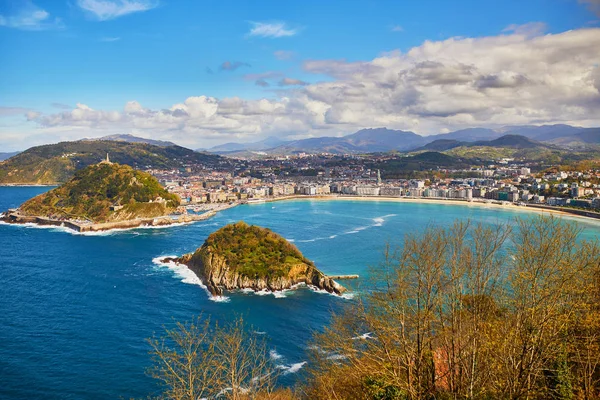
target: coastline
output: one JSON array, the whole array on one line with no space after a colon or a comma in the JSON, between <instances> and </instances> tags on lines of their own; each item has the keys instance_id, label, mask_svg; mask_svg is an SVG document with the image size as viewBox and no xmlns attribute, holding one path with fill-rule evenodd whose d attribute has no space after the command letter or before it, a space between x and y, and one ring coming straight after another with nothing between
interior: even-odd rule
<instances>
[{"instance_id":1,"label":"coastline","mask_svg":"<svg viewBox=\"0 0 600 400\"><path fill-rule=\"evenodd\" d=\"M115 230L133 229L141 227L165 227L177 224L186 224L208 219L215 215L216 211L210 211L200 215L182 215L175 219L169 216L163 216L159 217L100 223L86 224L88 223L79 223L67 220L58 220L37 216L25 216L9 212L3 215L0 220L8 224L22 225L25 224L33 224L41 226L52 226L68 228L79 233L108 231Z\"/></svg>"},{"instance_id":2,"label":"coastline","mask_svg":"<svg viewBox=\"0 0 600 400\"><path fill-rule=\"evenodd\" d=\"M80 233L135 229L142 227L164 227L192 223L209 219L215 216L217 212L243 205L253 205L284 201L349 201L372 202L435 204L462 206L471 206L489 208L501 208L512 211L525 212L559 216L572 220L590 223L600 223L600 213L576 209L564 209L543 205L522 205L494 200L482 200L478 199L471 201L456 199L428 198L416 197L361 196L349 195L318 195L314 196L298 195L290 195L274 198L266 198L253 202L226 204L220 204L213 209L201 214L184 214L175 218L168 216L101 223L82 223L66 220L56 220L39 216L26 216L18 214L15 210L10 210L0 213L0 220L8 224L33 224L43 226L50 226L65 227Z\"/></svg>"}]
</instances>

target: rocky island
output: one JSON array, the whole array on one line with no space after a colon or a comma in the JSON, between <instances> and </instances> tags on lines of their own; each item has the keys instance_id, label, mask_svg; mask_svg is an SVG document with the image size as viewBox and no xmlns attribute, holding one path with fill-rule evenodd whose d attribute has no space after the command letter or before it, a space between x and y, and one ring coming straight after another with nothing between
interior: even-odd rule
<instances>
[{"instance_id":1,"label":"rocky island","mask_svg":"<svg viewBox=\"0 0 600 400\"><path fill-rule=\"evenodd\" d=\"M135 227L147 225L155 226L168 225L179 222L190 222L196 219L203 219L208 216L180 216L175 218L171 216L180 204L180 200L177 195L169 193L152 175L134 169L129 166L110 162L107 155L106 160L98 164L92 165L80 170L65 184L33 198L22 204L18 209L10 210L2 214L1 219L9 223L32 223L42 225L64 226L82 232Z\"/></svg>"},{"instance_id":2,"label":"rocky island","mask_svg":"<svg viewBox=\"0 0 600 400\"><path fill-rule=\"evenodd\" d=\"M345 288L318 270L312 262L304 257L298 249L282 237L268 229L249 225L242 221L226 226L211 234L197 251L178 258L165 258L162 262L173 262L184 264L198 276L212 294L216 296L222 295L224 290L244 289L278 291L289 289L299 284L306 284L339 295L345 292Z\"/></svg>"}]
</instances>

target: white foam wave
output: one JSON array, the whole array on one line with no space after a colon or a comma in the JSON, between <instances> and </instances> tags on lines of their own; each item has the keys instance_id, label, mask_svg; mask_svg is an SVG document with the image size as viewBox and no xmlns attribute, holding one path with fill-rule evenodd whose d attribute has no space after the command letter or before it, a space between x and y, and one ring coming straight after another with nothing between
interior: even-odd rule
<instances>
[{"instance_id":1,"label":"white foam wave","mask_svg":"<svg viewBox=\"0 0 600 400\"><path fill-rule=\"evenodd\" d=\"M383 225L385 223L386 219L392 217L397 216L397 214L388 214L386 215L374 218L372 220L374 223L370 225L357 227L358 228L353 228L352 230L344 232L344 234L355 234L360 232L361 231L374 227L379 227Z\"/></svg>"},{"instance_id":2,"label":"white foam wave","mask_svg":"<svg viewBox=\"0 0 600 400\"><path fill-rule=\"evenodd\" d=\"M342 295L334 294L336 293L331 293L323 289L320 289L312 285L308 285L309 289L310 289L315 292L321 294L328 294L334 296L338 298L342 298L348 300L350 300L354 298L354 293L343 293Z\"/></svg>"},{"instance_id":3,"label":"white foam wave","mask_svg":"<svg viewBox=\"0 0 600 400\"><path fill-rule=\"evenodd\" d=\"M268 289L262 289L258 291L248 288L240 289L241 292L249 294L253 293L254 294L259 296L263 296L272 295L276 298L286 298L288 294L289 294L299 285L294 285L289 289L285 289L276 291L272 291Z\"/></svg>"},{"instance_id":4,"label":"white foam wave","mask_svg":"<svg viewBox=\"0 0 600 400\"><path fill-rule=\"evenodd\" d=\"M366 333L352 338L352 340L361 340L372 339L373 337L371 336L373 332L368 332Z\"/></svg>"},{"instance_id":5,"label":"white foam wave","mask_svg":"<svg viewBox=\"0 0 600 400\"><path fill-rule=\"evenodd\" d=\"M279 365L278 368L284 371L283 374L285 375L295 373L299 371L307 362L305 360L304 362L296 363L289 365L290 366L284 365Z\"/></svg>"},{"instance_id":6,"label":"white foam wave","mask_svg":"<svg viewBox=\"0 0 600 400\"><path fill-rule=\"evenodd\" d=\"M166 262L165 259L170 258L176 258L177 256L168 256L164 256L156 257L152 260L155 264L168 267L172 271L180 278L183 283L192 284L197 285L203 288L209 296L209 300L217 302L228 302L230 301L229 297L225 296L213 296L208 290L208 289L198 276L185 265L171 261Z\"/></svg>"},{"instance_id":7,"label":"white foam wave","mask_svg":"<svg viewBox=\"0 0 600 400\"><path fill-rule=\"evenodd\" d=\"M298 240L298 242L306 243L309 242L313 242L320 239L321 238L314 238L312 239L302 240Z\"/></svg>"},{"instance_id":8,"label":"white foam wave","mask_svg":"<svg viewBox=\"0 0 600 400\"><path fill-rule=\"evenodd\" d=\"M283 356L278 353L277 352L277 351L273 349L269 351L270 358L274 360L277 360L282 358Z\"/></svg>"}]
</instances>

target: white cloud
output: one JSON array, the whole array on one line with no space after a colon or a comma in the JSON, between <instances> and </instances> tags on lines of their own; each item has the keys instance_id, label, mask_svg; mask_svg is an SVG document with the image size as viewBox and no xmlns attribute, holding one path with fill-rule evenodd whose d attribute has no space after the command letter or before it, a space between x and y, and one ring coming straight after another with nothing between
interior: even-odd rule
<instances>
[{"instance_id":1,"label":"white cloud","mask_svg":"<svg viewBox=\"0 0 600 400\"><path fill-rule=\"evenodd\" d=\"M121 38L119 37L103 37L98 40L101 42L113 42L121 40Z\"/></svg>"},{"instance_id":2,"label":"white cloud","mask_svg":"<svg viewBox=\"0 0 600 400\"><path fill-rule=\"evenodd\" d=\"M20 4L20 7L17 12L10 15L0 15L0 26L17 29L35 31L57 29L64 29L64 24L60 18L52 18L48 12L36 6L31 1L25 0Z\"/></svg>"},{"instance_id":3,"label":"white cloud","mask_svg":"<svg viewBox=\"0 0 600 400\"><path fill-rule=\"evenodd\" d=\"M383 126L426 134L477 126L488 127L522 124L564 123L586 126L600 126L600 29L596 28L533 37L517 33L478 38L453 38L442 41L427 41L405 53L391 52L369 61L349 62L342 60L314 60L303 63L304 72L329 75L331 80L285 90L272 91L274 98L253 100L236 97L219 99L206 96L193 96L166 109L148 109L136 102L129 102L122 111L96 110L80 103L72 110L51 114L37 115L34 119L42 130L64 127L74 135L77 130L86 129L93 132L139 132L197 147L233 140L249 140L270 135L288 136L296 138L350 133L361 128ZM250 82L282 80L291 85L293 80L273 71L260 74L249 74L243 77Z\"/></svg>"},{"instance_id":4,"label":"white cloud","mask_svg":"<svg viewBox=\"0 0 600 400\"><path fill-rule=\"evenodd\" d=\"M285 23L281 22L270 23L262 22L249 22L252 26L247 36L267 37L272 38L276 38L296 35L299 31L296 29L288 28Z\"/></svg>"},{"instance_id":5,"label":"white cloud","mask_svg":"<svg viewBox=\"0 0 600 400\"><path fill-rule=\"evenodd\" d=\"M77 0L77 5L84 11L98 20L103 21L113 19L133 13L147 11L158 6L158 0Z\"/></svg>"},{"instance_id":6,"label":"white cloud","mask_svg":"<svg viewBox=\"0 0 600 400\"><path fill-rule=\"evenodd\" d=\"M395 26L392 26L390 30L393 32L403 32L404 30L402 26L398 25L393 25Z\"/></svg>"}]
</instances>

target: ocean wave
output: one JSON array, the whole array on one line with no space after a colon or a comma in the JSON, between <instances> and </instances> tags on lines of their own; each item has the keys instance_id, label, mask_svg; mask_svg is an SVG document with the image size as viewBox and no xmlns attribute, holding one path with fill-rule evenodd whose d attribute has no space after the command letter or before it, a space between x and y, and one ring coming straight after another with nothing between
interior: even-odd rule
<instances>
[{"instance_id":1,"label":"ocean wave","mask_svg":"<svg viewBox=\"0 0 600 400\"><path fill-rule=\"evenodd\" d=\"M178 256L171 256L168 255L156 257L152 260L154 264L161 266L165 266L172 271L180 278L183 283L197 285L203 288L209 296L209 300L217 302L228 302L231 300L226 296L215 296L211 294L207 287L198 276L185 265L171 261L165 263L165 259L170 258L175 258Z\"/></svg>"},{"instance_id":2,"label":"ocean wave","mask_svg":"<svg viewBox=\"0 0 600 400\"><path fill-rule=\"evenodd\" d=\"M276 360L281 359L283 356L276 351L275 349L271 349L269 352L269 355L271 359Z\"/></svg>"},{"instance_id":3,"label":"ocean wave","mask_svg":"<svg viewBox=\"0 0 600 400\"><path fill-rule=\"evenodd\" d=\"M276 291L272 291L268 289L262 289L258 291L251 288L247 288L239 289L240 292L247 294L254 294L259 296L263 296L272 295L276 298L285 298L300 286L305 285L302 283L294 285L290 288Z\"/></svg>"},{"instance_id":4,"label":"ocean wave","mask_svg":"<svg viewBox=\"0 0 600 400\"><path fill-rule=\"evenodd\" d=\"M389 214L378 217L372 218L373 224L369 225L360 226L348 231L344 232L344 234L355 234L367 229L371 229L370 228L383 226L387 219L391 217L397 216L397 214Z\"/></svg>"},{"instance_id":5,"label":"ocean wave","mask_svg":"<svg viewBox=\"0 0 600 400\"><path fill-rule=\"evenodd\" d=\"M341 295L339 295L335 293L328 292L327 290L321 289L318 288L312 285L307 285L309 289L313 291L314 292L321 294L328 294L334 296L338 298L342 298L348 300L352 300L354 297L354 293L345 293Z\"/></svg>"},{"instance_id":6,"label":"ocean wave","mask_svg":"<svg viewBox=\"0 0 600 400\"><path fill-rule=\"evenodd\" d=\"M371 335L374 333L372 332L367 332L367 333L354 337L352 337L352 340L362 340L373 339L373 337Z\"/></svg>"},{"instance_id":7,"label":"ocean wave","mask_svg":"<svg viewBox=\"0 0 600 400\"><path fill-rule=\"evenodd\" d=\"M284 375L296 373L305 365L308 363L304 361L302 362L296 363L289 365L279 365L276 367L284 371L283 374Z\"/></svg>"}]
</instances>

